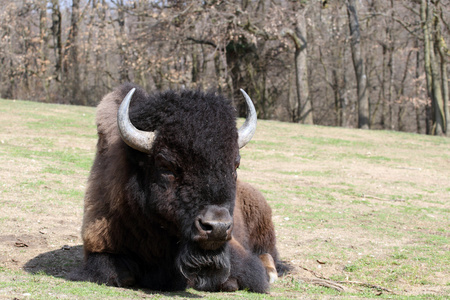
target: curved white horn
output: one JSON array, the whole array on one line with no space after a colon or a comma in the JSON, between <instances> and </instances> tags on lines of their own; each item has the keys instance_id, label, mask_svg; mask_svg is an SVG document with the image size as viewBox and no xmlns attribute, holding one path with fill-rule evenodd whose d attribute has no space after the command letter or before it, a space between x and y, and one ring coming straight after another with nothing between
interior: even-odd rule
<instances>
[{"instance_id":1,"label":"curved white horn","mask_svg":"<svg viewBox=\"0 0 450 300\"><path fill-rule=\"evenodd\" d=\"M146 153L150 153L152 148L155 137L155 133L153 132L142 131L136 128L131 122L129 116L129 107L132 96L136 89L132 88L128 93L123 100L118 110L117 121L119 132L124 142L131 147L139 151Z\"/></svg>"},{"instance_id":2,"label":"curved white horn","mask_svg":"<svg viewBox=\"0 0 450 300\"><path fill-rule=\"evenodd\" d=\"M246 101L248 110L246 119L243 125L239 128L238 133L239 136L238 141L239 148L241 148L245 146L252 138L256 130L257 120L257 116L256 111L251 99L243 89L240 89Z\"/></svg>"}]
</instances>

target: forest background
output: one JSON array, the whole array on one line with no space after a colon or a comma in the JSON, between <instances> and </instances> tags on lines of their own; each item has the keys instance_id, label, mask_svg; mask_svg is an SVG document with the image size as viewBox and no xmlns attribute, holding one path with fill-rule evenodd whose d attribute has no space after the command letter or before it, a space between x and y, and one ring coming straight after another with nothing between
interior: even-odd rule
<instances>
[{"instance_id":1,"label":"forest background","mask_svg":"<svg viewBox=\"0 0 450 300\"><path fill-rule=\"evenodd\" d=\"M246 107L238 89L244 88L255 103L259 118L320 125L393 130L442 135L450 135L449 114L449 67L450 53L446 42L450 41L450 0L328 0L243 0L239 1L203 0L182 1L172 0L33 0L12 1L0 0L0 98L95 106L104 95L121 83L130 81L140 85L149 91L157 89L197 88L217 90L232 99L240 116L245 115Z\"/></svg>"}]
</instances>

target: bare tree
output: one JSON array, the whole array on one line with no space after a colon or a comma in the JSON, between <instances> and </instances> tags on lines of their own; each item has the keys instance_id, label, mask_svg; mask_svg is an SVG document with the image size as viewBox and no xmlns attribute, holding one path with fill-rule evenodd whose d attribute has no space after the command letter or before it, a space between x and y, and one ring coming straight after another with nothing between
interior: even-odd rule
<instances>
[{"instance_id":1,"label":"bare tree","mask_svg":"<svg viewBox=\"0 0 450 300\"><path fill-rule=\"evenodd\" d=\"M436 56L435 49L436 44L435 40L436 34L432 34L438 30L439 23L439 19L438 15L432 13L435 8L434 5L439 5L439 0L434 4L427 0L421 0L420 11L424 40L425 71L427 80L428 94L431 99L432 107L432 119L433 123L431 131L432 134L441 135L444 133L445 116L444 109L444 103L440 73Z\"/></svg>"},{"instance_id":2,"label":"bare tree","mask_svg":"<svg viewBox=\"0 0 450 300\"><path fill-rule=\"evenodd\" d=\"M296 13L295 29L286 29L284 34L291 38L294 44L295 50L295 68L296 88L297 100L296 111L294 119L299 122L307 124L313 124L313 114L311 102L309 95L308 73L307 64L307 45L305 11L304 9L299 9Z\"/></svg>"},{"instance_id":3,"label":"bare tree","mask_svg":"<svg viewBox=\"0 0 450 300\"><path fill-rule=\"evenodd\" d=\"M71 12L70 27L64 50L64 67L63 71L64 75L64 87L68 89L66 93L69 97L69 103L86 105L87 101L81 95L81 85L80 68L78 58L78 36L80 12L80 0L72 0L72 7Z\"/></svg>"},{"instance_id":4,"label":"bare tree","mask_svg":"<svg viewBox=\"0 0 450 300\"><path fill-rule=\"evenodd\" d=\"M62 36L62 30L61 28L62 24L62 20L61 13L59 5L59 0L52 0L52 26L51 26L53 42L53 47L55 60L54 73L54 79L57 81L61 81L63 55Z\"/></svg>"},{"instance_id":5,"label":"bare tree","mask_svg":"<svg viewBox=\"0 0 450 300\"><path fill-rule=\"evenodd\" d=\"M357 87L358 120L358 128L365 129L369 129L369 103L367 89L367 80L364 61L362 56L360 36L361 38L360 27L356 8L356 4L355 0L347 0L347 8L351 38L351 50L356 79Z\"/></svg>"}]
</instances>

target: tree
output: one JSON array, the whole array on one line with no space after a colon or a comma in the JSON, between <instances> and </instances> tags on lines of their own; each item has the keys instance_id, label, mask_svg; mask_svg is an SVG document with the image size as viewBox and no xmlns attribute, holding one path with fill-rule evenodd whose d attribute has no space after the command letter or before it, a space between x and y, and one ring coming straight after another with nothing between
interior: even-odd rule
<instances>
[{"instance_id":1,"label":"tree","mask_svg":"<svg viewBox=\"0 0 450 300\"><path fill-rule=\"evenodd\" d=\"M294 44L295 50L295 54L294 58L295 64L296 92L297 98L296 113L293 120L306 124L313 124L313 114L310 96L309 95L308 73L307 64L307 45L306 28L305 9L301 9L296 12L295 30L289 29L285 29L284 34L290 37Z\"/></svg>"},{"instance_id":2,"label":"tree","mask_svg":"<svg viewBox=\"0 0 450 300\"><path fill-rule=\"evenodd\" d=\"M62 25L62 21L61 12L59 6L59 0L51 0L52 6L52 26L51 26L53 41L54 59L55 63L54 68L54 79L57 81L61 81L62 67L63 58L62 33L61 27Z\"/></svg>"},{"instance_id":3,"label":"tree","mask_svg":"<svg viewBox=\"0 0 450 300\"><path fill-rule=\"evenodd\" d=\"M431 134L440 135L444 134L445 124L444 97L443 99L441 76L435 51L437 49L436 44L436 37L440 35L435 33L439 31L440 22L438 14L433 13L439 5L439 1L436 1L434 5L430 0L421 0L420 7L420 14L421 18L424 41L425 70L427 81L428 97L430 97L432 105L432 125Z\"/></svg>"},{"instance_id":4,"label":"tree","mask_svg":"<svg viewBox=\"0 0 450 300\"><path fill-rule=\"evenodd\" d=\"M78 58L78 30L80 14L80 0L72 0L72 7L71 12L70 27L64 51L64 77L63 79L65 88L68 89L65 94L69 97L69 103L74 104L81 104L86 105L87 103L86 99L81 96L81 85L80 68Z\"/></svg>"},{"instance_id":5,"label":"tree","mask_svg":"<svg viewBox=\"0 0 450 300\"><path fill-rule=\"evenodd\" d=\"M313 124L313 114L310 95L309 96L308 57L308 50L306 18L305 19L306 7L304 6L295 5L294 9L295 13L294 25L294 29L289 28L283 29L283 34L291 38L294 45L295 52L294 56L295 76L295 89L297 98L297 102L295 106L294 117L294 121L309 124Z\"/></svg>"},{"instance_id":6,"label":"tree","mask_svg":"<svg viewBox=\"0 0 450 300\"><path fill-rule=\"evenodd\" d=\"M357 87L358 120L358 128L365 129L369 129L369 103L367 89L367 77L365 71L365 65L362 56L360 36L361 38L360 27L357 13L355 0L347 0L347 9L351 40L351 48L353 64L355 72Z\"/></svg>"}]
</instances>

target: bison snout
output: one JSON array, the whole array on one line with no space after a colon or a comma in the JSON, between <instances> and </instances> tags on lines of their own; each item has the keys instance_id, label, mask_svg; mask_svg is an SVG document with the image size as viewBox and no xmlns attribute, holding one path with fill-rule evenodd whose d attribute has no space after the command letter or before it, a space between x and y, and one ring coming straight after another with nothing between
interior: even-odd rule
<instances>
[{"instance_id":1,"label":"bison snout","mask_svg":"<svg viewBox=\"0 0 450 300\"><path fill-rule=\"evenodd\" d=\"M228 240L228 236L231 229L232 223L233 222L225 222L207 221L202 219L198 219L198 227L200 227L200 230L208 236L208 239L215 240Z\"/></svg>"},{"instance_id":2,"label":"bison snout","mask_svg":"<svg viewBox=\"0 0 450 300\"><path fill-rule=\"evenodd\" d=\"M233 220L228 210L224 208L216 206L210 206L201 214L196 218L195 223L196 234L194 236L194 240L200 243L201 247L209 250L213 250L220 247L227 241L231 239L231 235L233 224Z\"/></svg>"}]
</instances>

